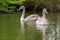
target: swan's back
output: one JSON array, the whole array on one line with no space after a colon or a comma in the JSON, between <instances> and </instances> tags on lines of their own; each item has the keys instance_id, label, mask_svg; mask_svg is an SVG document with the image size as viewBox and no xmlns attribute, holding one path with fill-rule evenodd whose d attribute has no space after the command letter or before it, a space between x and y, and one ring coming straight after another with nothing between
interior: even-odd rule
<instances>
[{"instance_id":1,"label":"swan's back","mask_svg":"<svg viewBox=\"0 0 60 40\"><path fill-rule=\"evenodd\" d=\"M24 19L26 20L30 21L28 20L33 20L33 21L38 19L39 16L37 14L33 14L28 16Z\"/></svg>"}]
</instances>

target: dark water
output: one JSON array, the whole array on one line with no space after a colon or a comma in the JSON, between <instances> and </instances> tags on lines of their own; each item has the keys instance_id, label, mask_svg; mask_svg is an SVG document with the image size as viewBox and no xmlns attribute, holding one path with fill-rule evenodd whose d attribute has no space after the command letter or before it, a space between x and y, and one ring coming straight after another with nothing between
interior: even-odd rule
<instances>
[{"instance_id":1,"label":"dark water","mask_svg":"<svg viewBox=\"0 0 60 40\"><path fill-rule=\"evenodd\" d=\"M59 33L60 27L59 28L60 22L60 14L58 13L51 13L48 20L49 20L50 25L48 26L50 27L49 30L50 28L48 35L48 39L51 40L60 40L60 33L59 35L60 31Z\"/></svg>"}]
</instances>

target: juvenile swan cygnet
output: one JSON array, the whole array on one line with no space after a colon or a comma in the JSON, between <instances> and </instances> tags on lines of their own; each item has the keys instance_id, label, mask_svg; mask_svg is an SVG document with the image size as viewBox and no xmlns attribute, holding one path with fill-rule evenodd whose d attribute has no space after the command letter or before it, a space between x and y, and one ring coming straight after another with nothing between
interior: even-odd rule
<instances>
[{"instance_id":1,"label":"juvenile swan cygnet","mask_svg":"<svg viewBox=\"0 0 60 40\"><path fill-rule=\"evenodd\" d=\"M25 6L19 6L21 7L17 10L20 11L22 9L23 10L22 15L20 19L21 27L21 31L24 35L25 30L24 32L25 28L24 27L24 21L27 25L32 26L34 26L36 24L36 20L37 20L39 16L35 14L30 15L24 19L25 13Z\"/></svg>"},{"instance_id":2,"label":"juvenile swan cygnet","mask_svg":"<svg viewBox=\"0 0 60 40\"><path fill-rule=\"evenodd\" d=\"M46 30L48 27L49 22L48 21L46 17L46 14L48 14L47 9L45 7L42 12L43 16L38 18L36 22L36 29L41 31L43 35L43 40L46 40L46 35L45 32L46 34Z\"/></svg>"}]
</instances>

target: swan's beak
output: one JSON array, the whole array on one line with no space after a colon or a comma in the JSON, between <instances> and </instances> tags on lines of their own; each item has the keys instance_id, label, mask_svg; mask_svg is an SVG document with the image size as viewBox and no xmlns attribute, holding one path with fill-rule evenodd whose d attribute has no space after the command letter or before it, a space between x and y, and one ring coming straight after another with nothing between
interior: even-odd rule
<instances>
[{"instance_id":1,"label":"swan's beak","mask_svg":"<svg viewBox=\"0 0 60 40\"><path fill-rule=\"evenodd\" d=\"M47 10L45 13L48 14Z\"/></svg>"},{"instance_id":2,"label":"swan's beak","mask_svg":"<svg viewBox=\"0 0 60 40\"><path fill-rule=\"evenodd\" d=\"M20 11L22 8L21 7L17 10Z\"/></svg>"},{"instance_id":3,"label":"swan's beak","mask_svg":"<svg viewBox=\"0 0 60 40\"><path fill-rule=\"evenodd\" d=\"M48 13L49 12L45 11L41 13L48 14Z\"/></svg>"},{"instance_id":4,"label":"swan's beak","mask_svg":"<svg viewBox=\"0 0 60 40\"><path fill-rule=\"evenodd\" d=\"M24 7L26 6L20 6L18 10L19 11L26 8Z\"/></svg>"}]
</instances>

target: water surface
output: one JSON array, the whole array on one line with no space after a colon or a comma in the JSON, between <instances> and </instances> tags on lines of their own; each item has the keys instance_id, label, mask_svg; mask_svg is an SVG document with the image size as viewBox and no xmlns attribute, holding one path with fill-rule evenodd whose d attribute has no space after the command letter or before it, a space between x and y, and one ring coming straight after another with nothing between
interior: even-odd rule
<instances>
[{"instance_id":1,"label":"water surface","mask_svg":"<svg viewBox=\"0 0 60 40\"><path fill-rule=\"evenodd\" d=\"M30 27L32 26L28 26L25 22L24 24L25 28L25 33L26 34L22 35L20 29L21 31L21 26L20 21L21 13L17 13L19 14L0 14L0 40L42 40L42 32L40 32L36 30L36 26ZM49 25L49 26L46 31L46 34L47 38L46 36L47 40L60 40L60 13L49 12L51 13L47 14L47 18L50 24ZM29 15L31 15L27 13L25 17ZM43 16L39 13L36 13L41 16Z\"/></svg>"}]
</instances>

